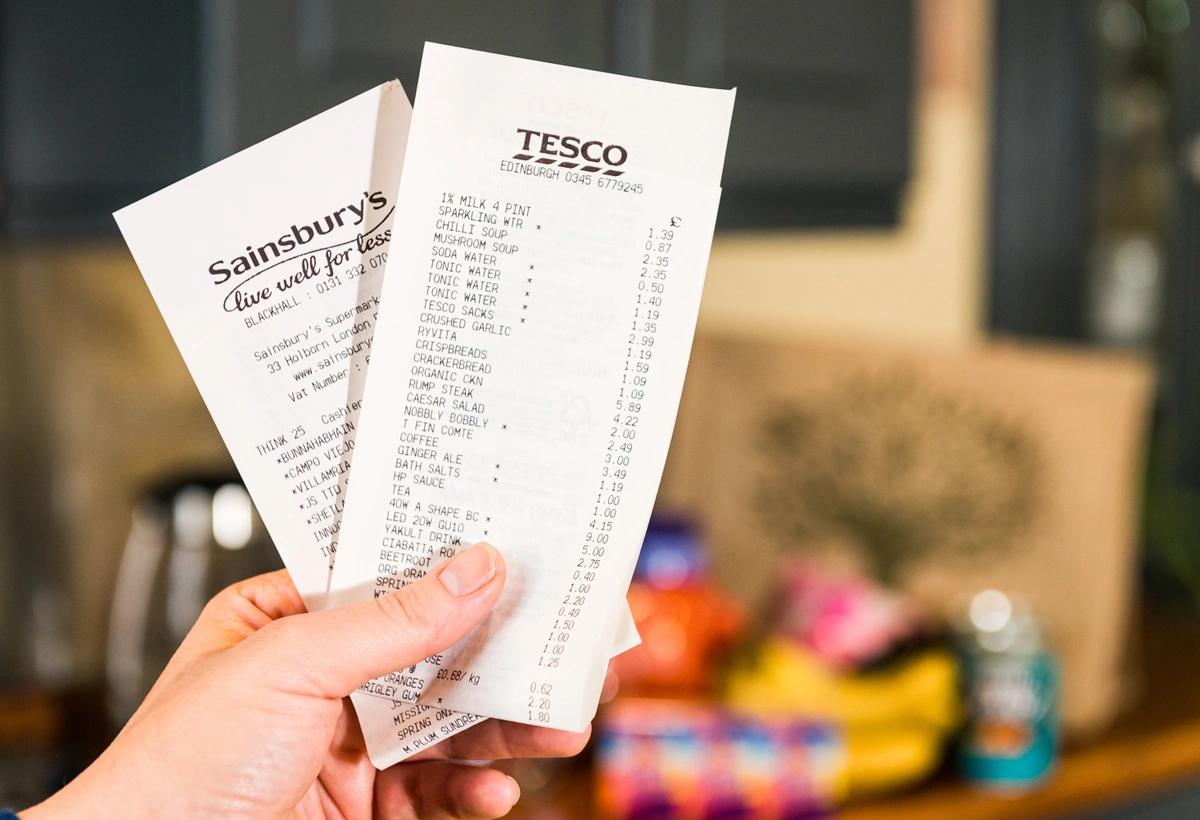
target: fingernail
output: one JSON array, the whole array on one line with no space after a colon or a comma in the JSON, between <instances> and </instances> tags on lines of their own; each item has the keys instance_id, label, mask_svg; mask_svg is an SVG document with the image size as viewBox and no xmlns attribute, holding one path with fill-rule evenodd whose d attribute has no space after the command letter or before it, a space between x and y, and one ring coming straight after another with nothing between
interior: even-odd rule
<instances>
[{"instance_id":1,"label":"fingernail","mask_svg":"<svg viewBox=\"0 0 1200 820\"><path fill-rule=\"evenodd\" d=\"M510 806L515 806L520 798L521 792L519 784L513 777L508 776L508 779L511 785L511 802Z\"/></svg>"},{"instance_id":2,"label":"fingernail","mask_svg":"<svg viewBox=\"0 0 1200 820\"><path fill-rule=\"evenodd\" d=\"M459 553L442 565L439 575L442 584L450 594L456 597L466 596L476 591L486 584L496 575L496 554L494 548L485 543L479 543Z\"/></svg>"}]
</instances>

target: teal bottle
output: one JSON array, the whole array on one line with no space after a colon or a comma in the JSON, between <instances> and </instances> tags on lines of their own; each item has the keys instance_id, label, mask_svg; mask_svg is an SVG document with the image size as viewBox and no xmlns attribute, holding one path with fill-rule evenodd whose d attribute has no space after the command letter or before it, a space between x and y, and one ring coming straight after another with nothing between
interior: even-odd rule
<instances>
[{"instance_id":1,"label":"teal bottle","mask_svg":"<svg viewBox=\"0 0 1200 820\"><path fill-rule=\"evenodd\" d=\"M1038 623L1023 603L995 590L985 590L971 600L968 629L962 631L963 678L965 685L966 720L959 747L959 764L964 777L983 787L1006 791L1025 791L1036 787L1053 773L1058 755L1060 727L1059 712L1060 679L1056 661L1044 647Z\"/></svg>"}]
</instances>

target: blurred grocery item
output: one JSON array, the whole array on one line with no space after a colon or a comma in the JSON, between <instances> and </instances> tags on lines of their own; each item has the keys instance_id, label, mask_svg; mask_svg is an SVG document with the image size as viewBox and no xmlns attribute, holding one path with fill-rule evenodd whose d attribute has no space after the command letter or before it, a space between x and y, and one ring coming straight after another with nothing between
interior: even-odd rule
<instances>
[{"instance_id":1,"label":"blurred grocery item","mask_svg":"<svg viewBox=\"0 0 1200 820\"><path fill-rule=\"evenodd\" d=\"M708 560L702 540L693 523L681 518L656 517L649 523L634 573L634 579L652 589L664 590L703 585L708 579Z\"/></svg>"},{"instance_id":2,"label":"blurred grocery item","mask_svg":"<svg viewBox=\"0 0 1200 820\"><path fill-rule=\"evenodd\" d=\"M958 690L958 666L950 651L937 648L923 650L876 670L861 672L834 669L810 652L788 641L773 638L764 643L750 666L738 668L730 677L727 693L729 703L740 710L832 721L848 727L884 727L896 725L921 724L947 735L958 724L960 713Z\"/></svg>"},{"instance_id":3,"label":"blurred grocery item","mask_svg":"<svg viewBox=\"0 0 1200 820\"><path fill-rule=\"evenodd\" d=\"M833 722L775 715L750 715L699 702L662 700L620 699L602 715L597 734L597 798L601 816L628 818L670 817L675 818L756 817L798 818L823 817L846 801L894 791L927 777L941 761L945 734L921 723L843 728Z\"/></svg>"},{"instance_id":4,"label":"blurred grocery item","mask_svg":"<svg viewBox=\"0 0 1200 820\"><path fill-rule=\"evenodd\" d=\"M961 770L972 781L992 788L1019 791L1035 787L1051 773L1057 757L1059 728L1058 703L1058 672L1056 663L1043 646L1040 629L1026 603L993 588L979 592L971 599L962 629L967 718L960 746L959 759Z\"/></svg>"},{"instance_id":5,"label":"blurred grocery item","mask_svg":"<svg viewBox=\"0 0 1200 820\"><path fill-rule=\"evenodd\" d=\"M936 770L942 760L946 742L946 735L935 727L918 723L907 724L898 723L890 726L848 728L844 731L847 769L846 773L847 795L850 799L866 798L897 791L926 779Z\"/></svg>"},{"instance_id":6,"label":"blurred grocery item","mask_svg":"<svg viewBox=\"0 0 1200 820\"><path fill-rule=\"evenodd\" d=\"M870 568L878 555L860 534L870 530L873 544L891 544L901 550L894 588L909 595L933 615L949 616L963 593L989 587L1020 590L1051 627L1062 670L1064 728L1077 734L1095 733L1108 725L1126 700L1126 639L1136 586L1138 505L1153 372L1147 361L1134 355L1015 343L988 343L966 348L897 348L895 344L819 340L771 341L711 335L696 344L660 502L664 508L692 513L712 545L713 574L725 588L754 605L776 593L778 580L763 567L776 566L780 555L799 552L846 565ZM976 408L1003 440L1017 429L1037 453L1036 514L1016 536L1001 543L1003 517L990 517L995 540L960 516L987 503L1022 499L1004 465L1025 462L999 457L972 472L983 484L957 487L945 481L945 470L961 476L957 462L967 458L957 435L941 435L943 418L932 412L920 420L928 435L893 439L884 429L844 426L863 435L821 441L838 482L811 484L810 510L824 505L825 532L805 542L763 511L764 484L779 473L761 444L767 425L788 407L831 408L825 400L859 374L861 383L884 384L893 376L919 385L918 394L943 397L928 406ZM910 558L901 542L885 536L892 531L937 533L958 544L974 541L978 548L920 550L922 555ZM824 497L838 488L853 490L858 503L851 505L841 496ZM873 409L874 417L887 421L887 405ZM925 492L937 489L941 503L931 503ZM993 495L983 487L1009 488Z\"/></svg>"},{"instance_id":7,"label":"blurred grocery item","mask_svg":"<svg viewBox=\"0 0 1200 820\"><path fill-rule=\"evenodd\" d=\"M960 718L957 663L948 651L933 647L895 660L873 671L857 671L840 668L790 640L777 637L764 642L751 665L737 669L730 677L727 695L729 704L740 712L825 722L840 729L846 742L848 791L854 796L879 793L910 785L930 775L940 762L947 743Z\"/></svg>"},{"instance_id":8,"label":"blurred grocery item","mask_svg":"<svg viewBox=\"0 0 1200 820\"><path fill-rule=\"evenodd\" d=\"M741 608L709 581L703 545L694 528L683 520L655 520L650 523L628 595L630 609L642 638L642 644L614 659L614 666L625 694L700 694L711 690L721 656L745 621Z\"/></svg>"},{"instance_id":9,"label":"blurred grocery item","mask_svg":"<svg viewBox=\"0 0 1200 820\"><path fill-rule=\"evenodd\" d=\"M714 818L723 817L808 818L824 816L846 796L849 772L843 734L827 723L783 718L769 719L733 715L715 706L698 703L628 699L616 702L605 713L599 726L597 750L597 798L602 816L624 818Z\"/></svg>"},{"instance_id":10,"label":"blurred grocery item","mask_svg":"<svg viewBox=\"0 0 1200 820\"><path fill-rule=\"evenodd\" d=\"M814 561L799 561L785 569L779 599L775 630L829 663L841 666L862 664L879 658L891 650L898 642L913 637L922 624L914 606L902 597L861 576L831 571Z\"/></svg>"}]
</instances>

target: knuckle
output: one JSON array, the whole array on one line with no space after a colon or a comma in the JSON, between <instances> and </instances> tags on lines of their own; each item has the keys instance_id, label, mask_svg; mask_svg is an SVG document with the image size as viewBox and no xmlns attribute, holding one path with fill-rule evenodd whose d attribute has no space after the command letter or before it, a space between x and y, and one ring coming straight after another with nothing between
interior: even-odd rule
<instances>
[{"instance_id":1,"label":"knuckle","mask_svg":"<svg viewBox=\"0 0 1200 820\"><path fill-rule=\"evenodd\" d=\"M243 659L245 671L259 673L272 670L279 658L295 659L300 656L304 649L303 637L288 618L266 624L243 641L236 648Z\"/></svg>"},{"instance_id":2,"label":"knuckle","mask_svg":"<svg viewBox=\"0 0 1200 820\"><path fill-rule=\"evenodd\" d=\"M440 630L442 620L430 605L426 597L420 594L419 585L412 585L394 593L375 599L385 618L399 631L409 636L411 640L424 645L433 640Z\"/></svg>"},{"instance_id":3,"label":"knuckle","mask_svg":"<svg viewBox=\"0 0 1200 820\"><path fill-rule=\"evenodd\" d=\"M198 619L202 618L206 619L214 617L225 611L231 609L242 596L242 587L246 581L238 581L226 586L210 598L205 604Z\"/></svg>"},{"instance_id":4,"label":"knuckle","mask_svg":"<svg viewBox=\"0 0 1200 820\"><path fill-rule=\"evenodd\" d=\"M331 647L315 643L308 615L296 615L269 622L235 648L244 651L239 668L243 681L246 677L257 682L265 680L286 680L290 688L298 687L302 691L325 694L329 678L335 671L336 660L331 657Z\"/></svg>"},{"instance_id":5,"label":"knuckle","mask_svg":"<svg viewBox=\"0 0 1200 820\"><path fill-rule=\"evenodd\" d=\"M309 625L304 615L283 618L267 623L249 638L267 652L279 651L288 657L306 657L316 649L313 645L313 637L308 627Z\"/></svg>"},{"instance_id":6,"label":"knuckle","mask_svg":"<svg viewBox=\"0 0 1200 820\"><path fill-rule=\"evenodd\" d=\"M247 642L252 642L259 645L289 645L303 638L296 619L290 618L283 618L265 624L253 634Z\"/></svg>"}]
</instances>

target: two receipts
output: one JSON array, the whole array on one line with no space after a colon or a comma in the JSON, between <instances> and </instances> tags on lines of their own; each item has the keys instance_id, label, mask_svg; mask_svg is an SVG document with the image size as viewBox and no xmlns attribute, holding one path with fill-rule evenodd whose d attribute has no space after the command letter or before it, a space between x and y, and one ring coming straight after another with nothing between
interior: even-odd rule
<instances>
[{"instance_id":1,"label":"two receipts","mask_svg":"<svg viewBox=\"0 0 1200 820\"><path fill-rule=\"evenodd\" d=\"M383 84L117 212L117 222L278 549L310 610L381 594L420 578L465 545L486 539L504 553L509 581L491 617L450 651L375 681L351 695L373 763L385 768L489 717L577 731L593 717L609 658L638 642L624 599L658 487L682 388L716 215L733 92L671 85L427 43L415 112L397 81Z\"/></svg>"}]
</instances>

